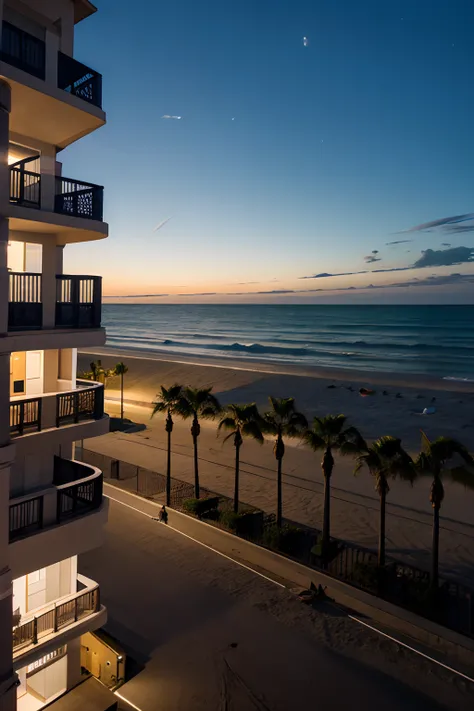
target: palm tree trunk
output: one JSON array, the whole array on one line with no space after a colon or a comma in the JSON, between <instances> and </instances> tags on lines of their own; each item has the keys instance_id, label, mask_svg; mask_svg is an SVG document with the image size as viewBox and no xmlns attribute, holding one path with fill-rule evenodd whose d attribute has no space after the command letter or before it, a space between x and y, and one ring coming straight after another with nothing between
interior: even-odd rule
<instances>
[{"instance_id":1,"label":"palm tree trunk","mask_svg":"<svg viewBox=\"0 0 474 711\"><path fill-rule=\"evenodd\" d=\"M433 504L433 518L432 541L432 551L431 572L430 585L433 597L437 594L438 586L439 560L439 528L440 504Z\"/></svg>"},{"instance_id":2,"label":"palm tree trunk","mask_svg":"<svg viewBox=\"0 0 474 711\"><path fill-rule=\"evenodd\" d=\"M323 458L322 466L324 478L324 502L323 523L322 546L322 553L323 561L326 562L329 553L330 535L330 508L331 496L330 481L334 464L334 461L331 450L329 446L325 451Z\"/></svg>"},{"instance_id":3,"label":"palm tree trunk","mask_svg":"<svg viewBox=\"0 0 474 711\"><path fill-rule=\"evenodd\" d=\"M238 514L239 502L239 469L240 463L239 459L240 449L240 444L236 443L235 448L235 471L234 494L234 498L233 507L234 513Z\"/></svg>"},{"instance_id":4,"label":"palm tree trunk","mask_svg":"<svg viewBox=\"0 0 474 711\"><path fill-rule=\"evenodd\" d=\"M196 500L200 498L199 470L198 459L198 439L200 428L199 423L197 417L194 417L192 426L191 431L193 437L194 457L194 477L195 482L194 484L195 496Z\"/></svg>"},{"instance_id":5,"label":"palm tree trunk","mask_svg":"<svg viewBox=\"0 0 474 711\"><path fill-rule=\"evenodd\" d=\"M277 463L277 511L276 524L279 529L282 525L282 458L278 458Z\"/></svg>"},{"instance_id":6,"label":"palm tree trunk","mask_svg":"<svg viewBox=\"0 0 474 711\"><path fill-rule=\"evenodd\" d=\"M122 372L121 377L121 422L123 425L124 413L124 375Z\"/></svg>"},{"instance_id":7,"label":"palm tree trunk","mask_svg":"<svg viewBox=\"0 0 474 711\"><path fill-rule=\"evenodd\" d=\"M166 488L166 505L169 507L171 504L171 445L172 423L171 417L172 416L168 415L167 432L168 440L167 463Z\"/></svg>"},{"instance_id":8,"label":"palm tree trunk","mask_svg":"<svg viewBox=\"0 0 474 711\"><path fill-rule=\"evenodd\" d=\"M386 515L386 490L384 486L380 493L380 506L379 529L378 561L378 565L380 569L383 569L385 565L385 547Z\"/></svg>"}]
</instances>

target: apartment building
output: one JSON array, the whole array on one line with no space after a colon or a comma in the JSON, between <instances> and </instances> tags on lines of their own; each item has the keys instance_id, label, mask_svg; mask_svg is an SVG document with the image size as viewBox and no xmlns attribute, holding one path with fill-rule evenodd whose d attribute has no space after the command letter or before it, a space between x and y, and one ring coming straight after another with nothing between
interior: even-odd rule
<instances>
[{"instance_id":1,"label":"apartment building","mask_svg":"<svg viewBox=\"0 0 474 711\"><path fill-rule=\"evenodd\" d=\"M89 181L89 176L69 177L67 162L61 163L61 150L105 124L101 92L101 75L74 58L74 26L92 15L96 8L87 0L0 0L1 43L0 53L0 711L38 709L77 684L81 678L81 635L103 625L106 618L98 583L81 576L77 569L77 555L101 544L108 509L102 495L102 473L97 469L74 460L74 441L103 434L108 430L108 420L104 414L103 385L76 379L77 348L104 345L106 335L101 326L101 277L63 273L63 252L70 244L105 238L109 229L103 219L103 188Z\"/></svg>"}]
</instances>

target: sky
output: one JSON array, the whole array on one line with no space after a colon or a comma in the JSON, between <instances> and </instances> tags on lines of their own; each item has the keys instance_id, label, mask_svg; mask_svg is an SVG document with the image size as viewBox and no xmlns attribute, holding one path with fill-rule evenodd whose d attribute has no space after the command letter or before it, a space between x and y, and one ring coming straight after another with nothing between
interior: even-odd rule
<instances>
[{"instance_id":1,"label":"sky","mask_svg":"<svg viewBox=\"0 0 474 711\"><path fill-rule=\"evenodd\" d=\"M470 0L215 0L157 3L146 0L97 0L98 13L76 26L75 57L103 74L103 106L107 113L107 125L59 153L65 175L105 186L104 209L110 232L108 240L68 246L65 255L65 269L104 275L104 293L109 301L319 303L474 303L474 95L472 91L474 3Z\"/></svg>"}]
</instances>

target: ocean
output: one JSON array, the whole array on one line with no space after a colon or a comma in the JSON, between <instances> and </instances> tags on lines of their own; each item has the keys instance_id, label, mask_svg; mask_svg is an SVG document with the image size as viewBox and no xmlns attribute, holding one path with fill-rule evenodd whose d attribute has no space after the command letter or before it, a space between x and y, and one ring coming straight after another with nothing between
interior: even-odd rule
<instances>
[{"instance_id":1,"label":"ocean","mask_svg":"<svg viewBox=\"0 0 474 711\"><path fill-rule=\"evenodd\" d=\"M240 360L246 363L254 361L399 373L416 373L450 379L474 380L474 306L385 306L313 305L224 305L104 304L103 309L103 324L107 329L107 345L116 349L125 348L139 352L152 351L167 355L210 356L214 358Z\"/></svg>"}]
</instances>

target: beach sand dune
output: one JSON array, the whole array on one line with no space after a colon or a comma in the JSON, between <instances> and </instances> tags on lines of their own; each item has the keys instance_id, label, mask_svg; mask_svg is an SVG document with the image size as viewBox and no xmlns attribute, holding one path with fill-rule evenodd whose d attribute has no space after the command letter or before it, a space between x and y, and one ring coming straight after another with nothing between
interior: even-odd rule
<instances>
[{"instance_id":1,"label":"beach sand dune","mask_svg":"<svg viewBox=\"0 0 474 711\"><path fill-rule=\"evenodd\" d=\"M308 416L344 413L366 438L371 439L387 434L401 437L406 448L414 454L420 448L420 428L433 438L442 435L455 437L474 450L474 384L419 379L412 376L290 369L290 373L274 372L266 365L239 363L232 367L196 362L157 360L151 356L140 358L124 352L111 355L103 350L100 355L80 354L78 367L87 369L89 361L100 356L106 368L123 359L129 367L125 384L126 413L130 418L147 424L147 431L131 434L117 433L87 441L88 448L162 472L166 470L166 436L161 418L150 420L150 406L161 384L168 386L176 382L201 387L212 386L222 404L254 401L263 409L268 406L268 396L295 397L298 408ZM387 549L393 556L428 567L431 533L430 480L424 479L411 486L399 481L392 482L388 500ZM338 460L333 477L332 528L333 535L367 546L377 546L378 500L371 477L365 472L354 478L352 460ZM446 497L442 508L441 570L474 584L474 491L466 492L462 486L446 481ZM297 522L320 527L322 520L322 479L319 457L294 440L288 443L284 464L284 516ZM275 510L275 465L271 441L262 446L246 440L242 450L241 500L270 512ZM201 484L211 490L230 496L233 491L233 447L217 438L215 423L204 422L200 439ZM188 423L177 421L173 435L173 476L193 482L191 439ZM107 388L107 411L118 412L118 380L111 380ZM376 390L373 396L361 397L358 390L362 387ZM428 417L421 414L425 407L434 407L437 411Z\"/></svg>"}]
</instances>

